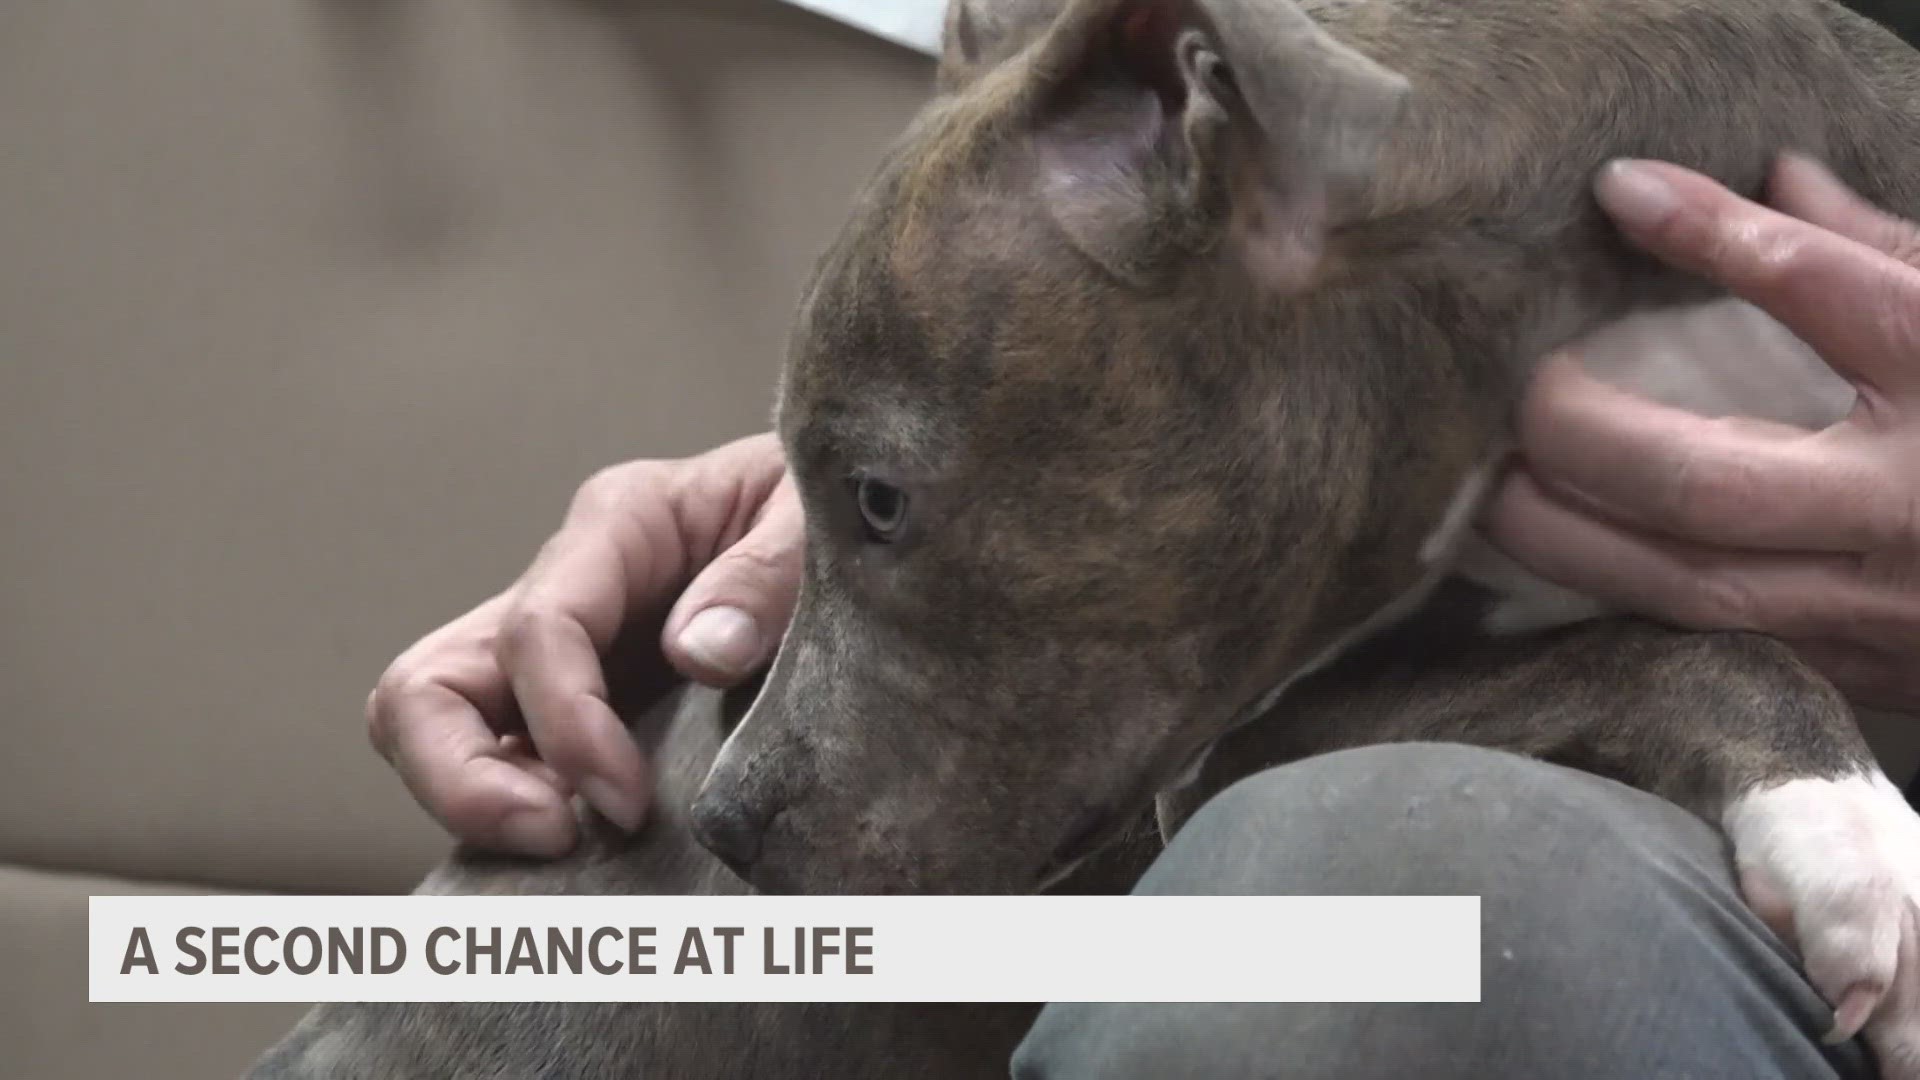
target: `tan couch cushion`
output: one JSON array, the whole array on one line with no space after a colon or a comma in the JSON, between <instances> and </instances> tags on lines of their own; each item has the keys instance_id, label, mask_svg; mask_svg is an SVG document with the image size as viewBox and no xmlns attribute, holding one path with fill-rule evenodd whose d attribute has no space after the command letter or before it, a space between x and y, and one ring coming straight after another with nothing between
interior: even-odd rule
<instances>
[{"instance_id":1,"label":"tan couch cushion","mask_svg":"<svg viewBox=\"0 0 1920 1080\"><path fill-rule=\"evenodd\" d=\"M0 19L0 357L0 613L0 717L0 860L272 887L405 889L443 842L364 744L363 697L391 655L518 572L579 482L598 466L636 456L692 451L765 426L786 323L805 272L883 147L924 98L930 62L832 22L768 0L592 3L438 0L416 3L90 2L7 5Z\"/></svg>"},{"instance_id":2,"label":"tan couch cushion","mask_svg":"<svg viewBox=\"0 0 1920 1080\"><path fill-rule=\"evenodd\" d=\"M93 1004L86 1002L87 896L94 894L130 895L204 890L145 886L109 878L60 875L0 868L0 955L7 969L0 976L0 1075L35 1080L105 1080L124 1077L145 1080L217 1080L235 1077L292 1025L306 1009L305 1005Z\"/></svg>"}]
</instances>

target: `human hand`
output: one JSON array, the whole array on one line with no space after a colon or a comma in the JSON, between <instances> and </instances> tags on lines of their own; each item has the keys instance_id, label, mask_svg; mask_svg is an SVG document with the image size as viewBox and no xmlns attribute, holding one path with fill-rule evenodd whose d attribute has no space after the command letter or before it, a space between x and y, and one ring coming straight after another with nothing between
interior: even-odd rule
<instances>
[{"instance_id":1,"label":"human hand","mask_svg":"<svg viewBox=\"0 0 1920 1080\"><path fill-rule=\"evenodd\" d=\"M629 830L640 824L651 795L647 764L611 706L602 658L623 628L665 615L660 641L665 658L681 675L710 685L729 686L766 664L790 620L801 571L803 528L801 509L777 442L771 434L750 437L686 460L634 462L606 469L580 487L561 527L516 584L408 648L382 676L365 709L370 738L425 808L457 837L481 847L535 856L564 855L578 839L568 800L576 789L607 819Z\"/></svg>"},{"instance_id":2,"label":"human hand","mask_svg":"<svg viewBox=\"0 0 1920 1080\"><path fill-rule=\"evenodd\" d=\"M1615 163L1596 184L1600 200L1629 239L1672 265L1721 283L1783 323L1856 387L1857 405L1841 422L1820 431L1738 418L1707 419L1651 402L1592 380L1570 356L1548 361L1531 386L1518 417L1522 462L1491 503L1485 525L1495 543L1537 574L1614 605L1688 627L1749 629L1780 637L1860 704L1920 713L1920 228L1868 206L1817 163L1788 156L1775 169L1765 207L1741 198L1705 177L1666 163Z\"/></svg>"}]
</instances>

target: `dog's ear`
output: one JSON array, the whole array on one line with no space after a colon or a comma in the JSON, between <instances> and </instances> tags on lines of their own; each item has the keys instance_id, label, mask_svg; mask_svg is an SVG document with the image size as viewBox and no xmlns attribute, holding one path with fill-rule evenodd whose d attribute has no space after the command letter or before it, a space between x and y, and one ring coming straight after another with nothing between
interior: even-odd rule
<instances>
[{"instance_id":1,"label":"dog's ear","mask_svg":"<svg viewBox=\"0 0 1920 1080\"><path fill-rule=\"evenodd\" d=\"M1063 6L1062 0L949 0L945 17L937 82L941 91L953 91L968 85L981 73L1012 57L1038 36L1057 17Z\"/></svg>"},{"instance_id":2,"label":"dog's ear","mask_svg":"<svg viewBox=\"0 0 1920 1080\"><path fill-rule=\"evenodd\" d=\"M1297 289L1314 279L1328 230L1340 222L1342 201L1362 185L1406 98L1407 81L1333 38L1290 0L1077 0L1036 51L1033 74L1038 84L1030 114L1045 200L1057 220L1082 250L1124 280L1146 285L1175 260L1230 243L1262 288Z\"/></svg>"}]
</instances>

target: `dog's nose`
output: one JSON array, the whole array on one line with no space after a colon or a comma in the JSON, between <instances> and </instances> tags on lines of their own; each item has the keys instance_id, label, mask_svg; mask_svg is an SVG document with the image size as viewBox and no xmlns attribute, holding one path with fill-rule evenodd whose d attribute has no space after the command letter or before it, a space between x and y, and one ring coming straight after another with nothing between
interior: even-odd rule
<instances>
[{"instance_id":1,"label":"dog's nose","mask_svg":"<svg viewBox=\"0 0 1920 1080\"><path fill-rule=\"evenodd\" d=\"M691 828L697 840L736 872L744 872L758 857L766 826L773 816L772 810L761 812L740 800L702 793L691 807Z\"/></svg>"}]
</instances>

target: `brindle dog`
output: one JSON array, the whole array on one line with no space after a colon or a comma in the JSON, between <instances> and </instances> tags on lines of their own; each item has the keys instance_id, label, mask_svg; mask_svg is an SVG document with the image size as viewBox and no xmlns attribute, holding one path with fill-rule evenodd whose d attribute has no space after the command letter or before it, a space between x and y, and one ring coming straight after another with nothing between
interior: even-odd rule
<instances>
[{"instance_id":1,"label":"brindle dog","mask_svg":"<svg viewBox=\"0 0 1920 1080\"><path fill-rule=\"evenodd\" d=\"M1840 1035L1863 1026L1889 1077L1920 1079L1920 972L1913 969L1920 824L1876 769L1843 700L1774 641L1606 619L1510 639L1482 632L1483 596L1433 604L1367 648L1351 648L1420 606L1455 563L1488 469L1506 451L1510 410L1537 357L1634 311L1710 299L1712 290L1629 251L1587 194L1596 168L1615 156L1676 160L1754 196L1780 150L1811 153L1883 207L1920 218L1920 57L1828 0L1236 0L955 0L935 98L889 156L806 291L780 395L779 425L807 511L808 557L798 611L763 691L723 745L665 762L679 798L713 757L689 820L704 846L761 890L991 892L1120 887L1136 863L1093 865L1157 798L1164 830L1223 783L1267 764L1354 743L1436 738L1505 747L1624 779L1726 826L1743 873L1766 878L1792 910L1815 983L1841 1008ZM254 1074L261 1077L893 1075L995 1075L1028 1010L849 1006L401 1006L322 1008ZM739 887L693 851L671 805L643 835L552 867L506 871L459 859L428 882L436 891L726 891Z\"/></svg>"}]
</instances>

